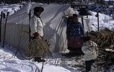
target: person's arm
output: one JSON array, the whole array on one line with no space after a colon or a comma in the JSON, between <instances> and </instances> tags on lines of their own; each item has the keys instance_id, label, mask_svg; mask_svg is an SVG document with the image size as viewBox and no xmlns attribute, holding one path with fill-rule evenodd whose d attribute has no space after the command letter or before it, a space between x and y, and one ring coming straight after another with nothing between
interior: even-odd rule
<instances>
[{"instance_id":1,"label":"person's arm","mask_svg":"<svg viewBox=\"0 0 114 72\"><path fill-rule=\"evenodd\" d=\"M70 18L68 18L67 21L67 31L66 29L67 39L68 39L70 35Z\"/></svg>"},{"instance_id":2,"label":"person's arm","mask_svg":"<svg viewBox=\"0 0 114 72\"><path fill-rule=\"evenodd\" d=\"M41 37L43 37L44 33L43 32L43 24L40 18L38 18L37 29L38 32Z\"/></svg>"},{"instance_id":3,"label":"person's arm","mask_svg":"<svg viewBox=\"0 0 114 72\"><path fill-rule=\"evenodd\" d=\"M83 37L84 35L84 27L83 29L82 25L80 25L80 31L82 35Z\"/></svg>"},{"instance_id":4,"label":"person's arm","mask_svg":"<svg viewBox=\"0 0 114 72\"><path fill-rule=\"evenodd\" d=\"M69 38L70 32L70 31L68 27L66 31L67 39Z\"/></svg>"},{"instance_id":5,"label":"person's arm","mask_svg":"<svg viewBox=\"0 0 114 72\"><path fill-rule=\"evenodd\" d=\"M94 41L93 43L94 47L97 54L99 54L98 46Z\"/></svg>"},{"instance_id":6,"label":"person's arm","mask_svg":"<svg viewBox=\"0 0 114 72\"><path fill-rule=\"evenodd\" d=\"M82 50L84 54L92 54L92 52L90 48L90 45L86 44L85 43L82 47Z\"/></svg>"},{"instance_id":7,"label":"person's arm","mask_svg":"<svg viewBox=\"0 0 114 72\"><path fill-rule=\"evenodd\" d=\"M83 46L82 49L83 53L86 54L91 53L91 52L88 48L87 46Z\"/></svg>"},{"instance_id":8,"label":"person's arm","mask_svg":"<svg viewBox=\"0 0 114 72\"><path fill-rule=\"evenodd\" d=\"M31 33L32 36L36 31L37 33L37 19L35 18L33 18L30 25Z\"/></svg>"}]
</instances>

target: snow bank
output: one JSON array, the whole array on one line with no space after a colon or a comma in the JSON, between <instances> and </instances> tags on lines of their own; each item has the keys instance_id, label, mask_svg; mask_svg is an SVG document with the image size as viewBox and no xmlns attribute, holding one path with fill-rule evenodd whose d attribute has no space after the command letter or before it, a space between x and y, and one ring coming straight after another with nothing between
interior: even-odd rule
<instances>
[{"instance_id":1,"label":"snow bank","mask_svg":"<svg viewBox=\"0 0 114 72\"><path fill-rule=\"evenodd\" d=\"M20 60L12 54L7 51L5 51L2 49L0 49L0 72L39 72L39 69L34 63L27 60Z\"/></svg>"},{"instance_id":2,"label":"snow bank","mask_svg":"<svg viewBox=\"0 0 114 72\"><path fill-rule=\"evenodd\" d=\"M5 50L1 48L0 51L0 72L40 72L42 68L42 63L35 62L31 60L30 61L28 60L21 60L16 57L15 56L13 53L7 50ZM45 63L44 64L43 68L43 72L74 72L76 71L71 68L67 69L68 68L66 64L63 65L62 63L63 66L59 65L61 64L56 65L58 64L54 64L55 61L62 62L60 59L59 57L59 59L57 58L52 59L48 58L47 58ZM60 56L58 54L55 56ZM53 65L52 63L53 62Z\"/></svg>"},{"instance_id":3,"label":"snow bank","mask_svg":"<svg viewBox=\"0 0 114 72\"><path fill-rule=\"evenodd\" d=\"M109 16L104 14L99 13L99 26L100 30L105 28L109 28L110 30L114 29L114 20L113 22L112 17ZM97 31L98 29L98 21L96 15L98 13L94 12L90 12L92 13L92 16L88 16L89 22L88 23L90 27L91 32L93 29L93 31Z\"/></svg>"}]
</instances>

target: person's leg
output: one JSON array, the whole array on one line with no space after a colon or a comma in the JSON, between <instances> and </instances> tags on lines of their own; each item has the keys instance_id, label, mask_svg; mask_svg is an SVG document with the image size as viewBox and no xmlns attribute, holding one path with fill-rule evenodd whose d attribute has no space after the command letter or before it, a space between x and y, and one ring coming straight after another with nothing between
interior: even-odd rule
<instances>
[{"instance_id":1,"label":"person's leg","mask_svg":"<svg viewBox=\"0 0 114 72\"><path fill-rule=\"evenodd\" d=\"M68 50L71 51L73 51L73 48L69 46L68 45Z\"/></svg>"},{"instance_id":2,"label":"person's leg","mask_svg":"<svg viewBox=\"0 0 114 72\"><path fill-rule=\"evenodd\" d=\"M34 61L43 62L45 62L45 60L40 57L34 57Z\"/></svg>"},{"instance_id":3,"label":"person's leg","mask_svg":"<svg viewBox=\"0 0 114 72\"><path fill-rule=\"evenodd\" d=\"M91 60L89 61L85 61L86 67L86 72L88 72L92 69L91 68L92 61Z\"/></svg>"},{"instance_id":4,"label":"person's leg","mask_svg":"<svg viewBox=\"0 0 114 72\"><path fill-rule=\"evenodd\" d=\"M91 60L91 64L92 63L91 65L95 62L95 60Z\"/></svg>"},{"instance_id":5,"label":"person's leg","mask_svg":"<svg viewBox=\"0 0 114 72\"><path fill-rule=\"evenodd\" d=\"M79 48L76 48L76 54L79 55L84 55L84 53L82 51L81 47L77 47Z\"/></svg>"}]
</instances>

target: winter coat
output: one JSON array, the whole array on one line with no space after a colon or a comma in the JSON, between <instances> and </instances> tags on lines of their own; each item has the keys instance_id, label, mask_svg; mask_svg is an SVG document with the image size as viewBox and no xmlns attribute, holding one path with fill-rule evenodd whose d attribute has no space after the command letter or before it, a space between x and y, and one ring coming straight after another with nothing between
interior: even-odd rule
<instances>
[{"instance_id":1,"label":"winter coat","mask_svg":"<svg viewBox=\"0 0 114 72\"><path fill-rule=\"evenodd\" d=\"M31 36L33 36L33 33L38 32L40 36L43 36L44 35L43 30L43 24L40 18L41 17L38 17L34 15L31 20L30 25L31 32Z\"/></svg>"},{"instance_id":2,"label":"winter coat","mask_svg":"<svg viewBox=\"0 0 114 72\"><path fill-rule=\"evenodd\" d=\"M36 38L38 39L34 39L30 42L26 51L26 55L31 58L34 57L42 57L46 56L49 52L49 48L48 44L45 40L41 38Z\"/></svg>"},{"instance_id":3,"label":"winter coat","mask_svg":"<svg viewBox=\"0 0 114 72\"><path fill-rule=\"evenodd\" d=\"M97 44L95 42L91 41L88 41L84 43L82 47L82 50L84 54L84 60L87 61L96 59L98 55L98 51Z\"/></svg>"},{"instance_id":4,"label":"winter coat","mask_svg":"<svg viewBox=\"0 0 114 72\"><path fill-rule=\"evenodd\" d=\"M66 35L67 33L68 46L71 48L75 48L76 51L76 48L81 48L83 43L81 38L84 34L84 32L83 28L80 23L81 22L73 22L70 20L68 20L67 24L67 28Z\"/></svg>"},{"instance_id":5,"label":"winter coat","mask_svg":"<svg viewBox=\"0 0 114 72\"><path fill-rule=\"evenodd\" d=\"M84 30L80 22L74 22L68 21L67 24L67 29L66 34L67 32L67 37L68 39L72 37L76 38L74 37L80 37L84 35Z\"/></svg>"}]
</instances>

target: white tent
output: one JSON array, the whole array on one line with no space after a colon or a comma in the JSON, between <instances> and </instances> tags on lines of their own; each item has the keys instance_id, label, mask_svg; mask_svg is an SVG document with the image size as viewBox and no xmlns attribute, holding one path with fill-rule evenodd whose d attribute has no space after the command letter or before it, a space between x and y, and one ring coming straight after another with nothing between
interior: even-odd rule
<instances>
[{"instance_id":1,"label":"white tent","mask_svg":"<svg viewBox=\"0 0 114 72\"><path fill-rule=\"evenodd\" d=\"M62 18L63 14L64 16L64 11L70 6L66 5L52 4L44 4L36 3L38 4L33 4L31 8L32 11L34 7L38 6L42 6L44 7L44 11L41 16L42 19L44 23L44 38L48 40L51 45L50 46L50 50L52 51L56 51L60 50L61 47L61 50L63 46L64 48L64 44L62 43L64 43L62 39L65 38L65 33L64 31L66 30L63 28L66 28L62 22L63 19ZM6 27L6 31L5 42L16 48L20 48L23 49L27 48L27 47L29 40L29 34L27 33L29 29L28 24L29 26L29 17L26 10L27 7L26 6L24 7L18 11L16 12L12 15L8 17L8 19ZM3 22L2 32L2 36L3 36L4 30L4 24ZM57 49L59 50L54 50ZM63 33L64 32L64 35Z\"/></svg>"},{"instance_id":2,"label":"white tent","mask_svg":"<svg viewBox=\"0 0 114 72\"><path fill-rule=\"evenodd\" d=\"M31 8L32 11L35 6L40 6L44 7L44 11L41 16L42 19L44 23L43 26L44 24L44 38L48 40L50 44L50 50L53 51L63 51L67 48L66 33L66 24L64 23L62 18L64 15L65 13L63 12L69 8L69 6L68 5L52 4L44 4L36 3L38 4L33 4ZM29 29L28 24L29 26L29 17L26 11L28 9L26 9L27 7L26 6L24 7L18 11L16 12L12 15L8 17L7 25L6 27L6 31L5 42L9 44L15 48L18 48L23 49L27 48L29 41L29 34L27 33ZM3 28L5 27L2 27L2 30L5 30ZM2 36L3 34L4 31L2 31ZM3 24L4 26L4 23Z\"/></svg>"}]
</instances>

